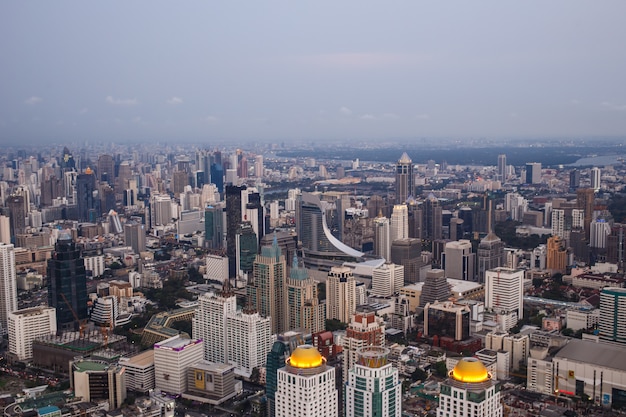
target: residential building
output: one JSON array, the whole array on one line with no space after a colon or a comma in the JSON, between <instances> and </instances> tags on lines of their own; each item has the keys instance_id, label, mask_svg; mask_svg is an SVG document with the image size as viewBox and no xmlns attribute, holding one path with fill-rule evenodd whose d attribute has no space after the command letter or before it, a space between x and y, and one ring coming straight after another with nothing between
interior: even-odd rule
<instances>
[{"instance_id":1,"label":"residential building","mask_svg":"<svg viewBox=\"0 0 626 417\"><path fill-rule=\"evenodd\" d=\"M17 282L16 277L14 245L9 243L0 243L0 335L6 334L9 316L12 312L16 311L18 307L17 300Z\"/></svg>"},{"instance_id":2,"label":"residential building","mask_svg":"<svg viewBox=\"0 0 626 417\"><path fill-rule=\"evenodd\" d=\"M33 357L32 341L37 338L55 334L57 330L56 324L56 313L54 308L48 307L41 306L14 311L8 314L8 333L9 343L8 348L9 352L16 360L25 361Z\"/></svg>"},{"instance_id":3,"label":"residential building","mask_svg":"<svg viewBox=\"0 0 626 417\"><path fill-rule=\"evenodd\" d=\"M327 319L336 319L344 323L349 321L356 309L356 281L351 269L347 267L332 267L328 274L326 284L327 314Z\"/></svg>"}]
</instances>

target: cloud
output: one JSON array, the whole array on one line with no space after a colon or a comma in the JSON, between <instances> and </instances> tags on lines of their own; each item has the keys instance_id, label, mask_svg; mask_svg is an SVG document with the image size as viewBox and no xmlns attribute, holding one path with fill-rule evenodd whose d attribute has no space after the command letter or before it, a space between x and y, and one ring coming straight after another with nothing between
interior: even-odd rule
<instances>
[{"instance_id":1,"label":"cloud","mask_svg":"<svg viewBox=\"0 0 626 417\"><path fill-rule=\"evenodd\" d=\"M422 113L420 114L415 115L414 119L419 120L429 120L431 118L429 114Z\"/></svg>"},{"instance_id":2,"label":"cloud","mask_svg":"<svg viewBox=\"0 0 626 417\"><path fill-rule=\"evenodd\" d=\"M109 104L119 106L134 106L138 104L138 103L137 99L121 98L114 98L111 96L107 96L104 101L108 103Z\"/></svg>"},{"instance_id":3,"label":"cloud","mask_svg":"<svg viewBox=\"0 0 626 417\"><path fill-rule=\"evenodd\" d=\"M216 116L210 115L206 117L205 120L210 123L215 123L219 121L219 120Z\"/></svg>"},{"instance_id":4,"label":"cloud","mask_svg":"<svg viewBox=\"0 0 626 417\"><path fill-rule=\"evenodd\" d=\"M400 118L400 116L394 113L386 113L382 115L382 118L388 120L396 120Z\"/></svg>"},{"instance_id":5,"label":"cloud","mask_svg":"<svg viewBox=\"0 0 626 417\"><path fill-rule=\"evenodd\" d=\"M374 115L370 114L366 114L359 116L359 119L364 120L374 120L377 118Z\"/></svg>"},{"instance_id":6,"label":"cloud","mask_svg":"<svg viewBox=\"0 0 626 417\"><path fill-rule=\"evenodd\" d=\"M182 98L174 96L167 100L167 103L171 105L179 105L183 103L183 102Z\"/></svg>"},{"instance_id":7,"label":"cloud","mask_svg":"<svg viewBox=\"0 0 626 417\"><path fill-rule=\"evenodd\" d=\"M339 112L345 115L352 115L352 110L344 106L342 106L339 110Z\"/></svg>"},{"instance_id":8,"label":"cloud","mask_svg":"<svg viewBox=\"0 0 626 417\"><path fill-rule=\"evenodd\" d=\"M35 105L42 102L44 100L40 97L36 96L32 96L24 101L25 104L30 105Z\"/></svg>"},{"instance_id":9,"label":"cloud","mask_svg":"<svg viewBox=\"0 0 626 417\"><path fill-rule=\"evenodd\" d=\"M569 104L574 105L578 105L582 103L580 100L576 99L571 99L569 102Z\"/></svg>"},{"instance_id":10,"label":"cloud","mask_svg":"<svg viewBox=\"0 0 626 417\"><path fill-rule=\"evenodd\" d=\"M83 108L81 109L80 109L78 113L81 115L86 114L88 112L88 108Z\"/></svg>"},{"instance_id":11,"label":"cloud","mask_svg":"<svg viewBox=\"0 0 626 417\"><path fill-rule=\"evenodd\" d=\"M616 104L609 102L605 102L607 101L601 103L601 105L607 109L613 111L626 111L626 104Z\"/></svg>"}]
</instances>

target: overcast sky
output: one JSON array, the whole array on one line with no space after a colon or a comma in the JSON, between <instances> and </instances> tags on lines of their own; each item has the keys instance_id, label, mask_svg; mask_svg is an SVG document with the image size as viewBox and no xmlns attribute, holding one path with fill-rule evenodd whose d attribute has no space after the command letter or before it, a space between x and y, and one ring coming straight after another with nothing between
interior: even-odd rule
<instances>
[{"instance_id":1,"label":"overcast sky","mask_svg":"<svg viewBox=\"0 0 626 417\"><path fill-rule=\"evenodd\" d=\"M0 141L85 140L262 140L369 139L443 137L473 137L626 135L626 1L537 1L247 1L4 1L0 2Z\"/></svg>"}]
</instances>

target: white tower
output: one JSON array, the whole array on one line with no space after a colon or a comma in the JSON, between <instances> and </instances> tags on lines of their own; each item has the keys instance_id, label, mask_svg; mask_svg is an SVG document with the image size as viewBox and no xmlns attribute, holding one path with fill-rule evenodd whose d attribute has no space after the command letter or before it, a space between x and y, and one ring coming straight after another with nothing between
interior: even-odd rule
<instances>
[{"instance_id":1,"label":"white tower","mask_svg":"<svg viewBox=\"0 0 626 417\"><path fill-rule=\"evenodd\" d=\"M391 246L390 223L389 219L381 215L374 219L374 255L384 258L386 261L390 261L391 257Z\"/></svg>"},{"instance_id":2,"label":"white tower","mask_svg":"<svg viewBox=\"0 0 626 417\"><path fill-rule=\"evenodd\" d=\"M228 315L232 313L236 313L236 297L234 293L227 291L223 291L218 294L211 293L211 292L203 294L198 300L198 307L192 323L193 325L193 336L200 339L204 340L204 359L216 363L228 363L228 344L226 328Z\"/></svg>"},{"instance_id":3,"label":"white tower","mask_svg":"<svg viewBox=\"0 0 626 417\"><path fill-rule=\"evenodd\" d=\"M601 186L601 172L600 168L596 167L593 167L590 172L591 182L591 188L592 188L596 191L600 190Z\"/></svg>"},{"instance_id":4,"label":"white tower","mask_svg":"<svg viewBox=\"0 0 626 417\"><path fill-rule=\"evenodd\" d=\"M386 297L399 293L400 289L404 286L404 266L391 263L385 263L379 267L372 269L372 294L377 296Z\"/></svg>"},{"instance_id":5,"label":"white tower","mask_svg":"<svg viewBox=\"0 0 626 417\"><path fill-rule=\"evenodd\" d=\"M393 205L394 206L391 218L391 242L400 239L404 239L409 237L408 232L408 208L406 204Z\"/></svg>"},{"instance_id":6,"label":"white tower","mask_svg":"<svg viewBox=\"0 0 626 417\"><path fill-rule=\"evenodd\" d=\"M308 345L302 345L295 349L287 360L285 367L279 369L277 373L277 384L275 412L275 417L335 417L338 413L338 394L335 384L335 368L326 365L326 361L315 347Z\"/></svg>"},{"instance_id":7,"label":"white tower","mask_svg":"<svg viewBox=\"0 0 626 417\"><path fill-rule=\"evenodd\" d=\"M16 278L15 261L14 244L0 243L0 334L6 334L7 330L7 322L9 314L17 309L17 295Z\"/></svg>"},{"instance_id":8,"label":"white tower","mask_svg":"<svg viewBox=\"0 0 626 417\"><path fill-rule=\"evenodd\" d=\"M51 307L39 306L37 307L24 309L15 311L9 314L8 319L9 350L18 360L23 361L33 358L32 341L39 337L55 334L57 330L56 321L56 310Z\"/></svg>"},{"instance_id":9,"label":"white tower","mask_svg":"<svg viewBox=\"0 0 626 417\"><path fill-rule=\"evenodd\" d=\"M485 308L498 314L508 314L515 313L514 321L523 317L523 296L524 292L523 288L524 272L523 270L512 269L501 267L486 271L485 278ZM510 327L502 330L508 331ZM512 322L511 327L516 324Z\"/></svg>"}]
</instances>

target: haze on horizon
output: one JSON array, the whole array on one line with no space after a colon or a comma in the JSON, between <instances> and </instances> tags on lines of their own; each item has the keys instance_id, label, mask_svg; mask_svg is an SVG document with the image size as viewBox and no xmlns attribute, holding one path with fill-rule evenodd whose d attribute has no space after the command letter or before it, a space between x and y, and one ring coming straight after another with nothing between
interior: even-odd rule
<instances>
[{"instance_id":1,"label":"haze on horizon","mask_svg":"<svg viewBox=\"0 0 626 417\"><path fill-rule=\"evenodd\" d=\"M269 1L259 2L170 2L141 0L130 2L34 1L7 1L0 4L0 143L29 143L55 140L137 141L286 140L371 140L391 138L458 137L547 137L626 136L626 50L625 2L618 0L596 2L569 0L513 2L422 2L326 1L306 2Z\"/></svg>"}]
</instances>

